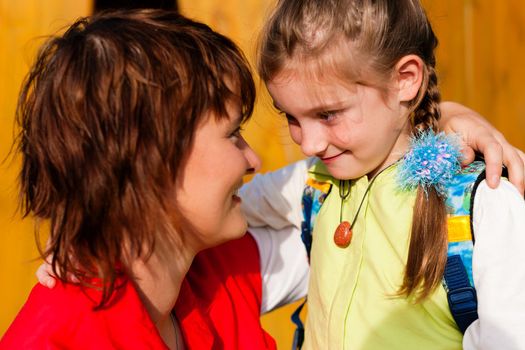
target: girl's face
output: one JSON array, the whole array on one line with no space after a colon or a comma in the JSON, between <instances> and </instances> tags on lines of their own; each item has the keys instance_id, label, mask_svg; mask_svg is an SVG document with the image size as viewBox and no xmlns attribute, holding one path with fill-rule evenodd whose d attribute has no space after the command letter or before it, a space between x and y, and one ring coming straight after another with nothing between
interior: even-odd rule
<instances>
[{"instance_id":1,"label":"girl's face","mask_svg":"<svg viewBox=\"0 0 525 350\"><path fill-rule=\"evenodd\" d=\"M284 70L268 82L267 86L275 105L287 118L291 137L301 148L305 156L317 156L323 161L331 175L339 179L354 179L367 174L371 177L380 170L399 159L407 149L409 130L406 106L400 100L396 91L392 89L385 93L376 88L359 84L347 85L334 75L327 74L321 79L313 79L308 75Z\"/></svg>"},{"instance_id":2,"label":"girl's face","mask_svg":"<svg viewBox=\"0 0 525 350\"><path fill-rule=\"evenodd\" d=\"M261 161L240 134L241 113L239 104L232 102L227 105L229 117L216 120L215 116L210 114L195 132L193 146L189 153L188 157L181 175L176 195L178 205L182 213L197 231L189 237L185 237L191 245L198 249L206 248L243 235L248 227L244 216L241 211L241 201L237 193L243 182L243 176L258 169Z\"/></svg>"}]
</instances>

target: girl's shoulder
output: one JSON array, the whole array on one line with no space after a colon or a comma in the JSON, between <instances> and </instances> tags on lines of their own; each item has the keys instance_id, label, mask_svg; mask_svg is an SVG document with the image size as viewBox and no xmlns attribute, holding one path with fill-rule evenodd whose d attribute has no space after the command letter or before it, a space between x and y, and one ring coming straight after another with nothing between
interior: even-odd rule
<instances>
[{"instance_id":1,"label":"girl's shoulder","mask_svg":"<svg viewBox=\"0 0 525 350\"><path fill-rule=\"evenodd\" d=\"M472 200L478 186L485 176L485 163L482 161L476 161L466 166L461 168L461 171L457 173L447 185L445 189L446 200L446 204L450 214L454 216L465 215L470 215L473 205Z\"/></svg>"}]
</instances>

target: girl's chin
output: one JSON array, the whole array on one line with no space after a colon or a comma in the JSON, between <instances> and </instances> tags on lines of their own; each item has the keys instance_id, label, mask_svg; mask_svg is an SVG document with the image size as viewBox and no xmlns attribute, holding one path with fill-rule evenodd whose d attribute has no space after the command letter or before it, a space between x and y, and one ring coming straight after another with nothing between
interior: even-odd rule
<instances>
[{"instance_id":1,"label":"girl's chin","mask_svg":"<svg viewBox=\"0 0 525 350\"><path fill-rule=\"evenodd\" d=\"M354 166L343 167L339 166L326 166L327 169L331 176L339 180L350 180L359 178L367 174L365 171L356 171L356 167ZM352 169L352 171L348 171L348 169Z\"/></svg>"}]
</instances>

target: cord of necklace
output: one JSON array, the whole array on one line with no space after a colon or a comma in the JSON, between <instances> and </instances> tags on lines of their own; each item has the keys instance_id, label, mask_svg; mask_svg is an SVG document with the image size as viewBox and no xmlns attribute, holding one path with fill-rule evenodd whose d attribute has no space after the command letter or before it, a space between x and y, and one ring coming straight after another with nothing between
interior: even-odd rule
<instances>
[{"instance_id":1,"label":"cord of necklace","mask_svg":"<svg viewBox=\"0 0 525 350\"><path fill-rule=\"evenodd\" d=\"M175 332L175 345L176 345L175 349L179 350L179 341L178 343L179 335L179 329L177 321L175 317L174 316L173 312L170 312L170 316Z\"/></svg>"},{"instance_id":2,"label":"cord of necklace","mask_svg":"<svg viewBox=\"0 0 525 350\"><path fill-rule=\"evenodd\" d=\"M340 216L340 224L342 221L342 212L343 204L346 199L350 193L350 181L348 180L339 180L339 195L341 199ZM348 190L345 194L345 184L348 183Z\"/></svg>"},{"instance_id":3,"label":"cord of necklace","mask_svg":"<svg viewBox=\"0 0 525 350\"><path fill-rule=\"evenodd\" d=\"M350 225L350 229L353 228L365 199L372 185L378 176L386 170L396 164L399 160L379 171L371 180L367 187L354 217ZM342 221L342 212L343 204L350 192L350 180L340 180L339 194L340 194L341 199L340 220L340 224ZM344 189L346 181L348 184L348 191L346 194ZM341 191L341 185L344 188Z\"/></svg>"}]
</instances>

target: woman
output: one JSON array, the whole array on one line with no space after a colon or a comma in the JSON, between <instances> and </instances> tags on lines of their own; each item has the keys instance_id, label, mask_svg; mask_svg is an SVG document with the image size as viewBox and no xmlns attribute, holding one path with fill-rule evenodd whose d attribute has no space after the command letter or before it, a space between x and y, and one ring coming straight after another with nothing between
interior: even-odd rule
<instances>
[{"instance_id":1,"label":"woman","mask_svg":"<svg viewBox=\"0 0 525 350\"><path fill-rule=\"evenodd\" d=\"M255 95L254 84L244 56L230 40L207 27L175 14L156 11L102 14L77 21L62 36L51 39L42 48L21 92L18 113L20 127L19 150L22 155L21 188L25 215L33 214L38 221L49 221L51 236L43 257L52 255L51 263L56 274L76 277L79 283L59 282L53 290L36 285L27 302L1 341L0 348L162 348L181 349L184 344L173 310L184 277L198 251L245 235L246 225L237 194L244 176L259 168L259 159L240 135L240 125L251 116ZM244 239L240 244L255 250L254 241ZM247 265L248 271L259 267Z\"/></svg>"}]
</instances>

